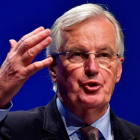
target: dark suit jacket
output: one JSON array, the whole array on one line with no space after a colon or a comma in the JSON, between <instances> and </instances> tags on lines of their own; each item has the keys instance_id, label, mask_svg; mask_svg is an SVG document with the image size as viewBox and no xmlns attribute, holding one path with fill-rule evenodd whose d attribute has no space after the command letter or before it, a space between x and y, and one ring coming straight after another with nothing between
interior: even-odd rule
<instances>
[{"instance_id":1,"label":"dark suit jacket","mask_svg":"<svg viewBox=\"0 0 140 140\"><path fill-rule=\"evenodd\" d=\"M69 140L66 130L60 115L57 109L55 96L54 98L47 106L43 107L39 107L35 109L28 111L23 111L13 112L9 113L5 119L0 123L0 140ZM115 116L115 115L111 110L111 121L112 123L115 140L136 140L136 136L140 135L140 127L137 126L131 123L121 119Z\"/></svg>"}]
</instances>

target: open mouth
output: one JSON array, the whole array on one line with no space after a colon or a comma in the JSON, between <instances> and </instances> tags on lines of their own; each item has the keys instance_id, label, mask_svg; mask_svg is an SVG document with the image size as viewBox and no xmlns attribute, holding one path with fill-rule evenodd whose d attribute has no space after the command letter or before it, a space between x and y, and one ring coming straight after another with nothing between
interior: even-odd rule
<instances>
[{"instance_id":1,"label":"open mouth","mask_svg":"<svg viewBox=\"0 0 140 140\"><path fill-rule=\"evenodd\" d=\"M97 82L86 82L85 84L84 82L82 86L86 92L95 92L101 88L101 84Z\"/></svg>"},{"instance_id":2,"label":"open mouth","mask_svg":"<svg viewBox=\"0 0 140 140\"><path fill-rule=\"evenodd\" d=\"M90 83L92 84L88 84L88 86L93 87L98 86L98 84L96 83Z\"/></svg>"}]
</instances>

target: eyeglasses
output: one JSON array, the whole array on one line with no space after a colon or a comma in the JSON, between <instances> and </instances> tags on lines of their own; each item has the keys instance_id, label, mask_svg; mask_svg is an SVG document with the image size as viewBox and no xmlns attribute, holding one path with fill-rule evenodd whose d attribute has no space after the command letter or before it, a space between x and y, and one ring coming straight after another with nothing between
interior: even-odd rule
<instances>
[{"instance_id":1,"label":"eyeglasses","mask_svg":"<svg viewBox=\"0 0 140 140\"><path fill-rule=\"evenodd\" d=\"M95 59L99 66L101 67L105 67L109 68L111 66L111 62L117 58L121 57L118 55L120 54L113 53L110 51L108 51L106 50L95 53L86 52L80 51L71 50L69 51L63 52L52 56L55 56L57 59L60 55L62 57L66 57L64 58L68 60L72 63L82 63L86 61L86 60L90 57L88 56L92 54L95 55Z\"/></svg>"}]
</instances>

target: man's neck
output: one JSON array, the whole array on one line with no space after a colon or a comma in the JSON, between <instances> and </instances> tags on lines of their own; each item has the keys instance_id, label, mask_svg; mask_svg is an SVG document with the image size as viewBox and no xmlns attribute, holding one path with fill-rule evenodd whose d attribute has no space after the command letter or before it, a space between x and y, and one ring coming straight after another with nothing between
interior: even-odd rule
<instances>
[{"instance_id":1,"label":"man's neck","mask_svg":"<svg viewBox=\"0 0 140 140\"><path fill-rule=\"evenodd\" d=\"M90 108L86 109L88 108L84 109L86 108L81 108L79 112L79 110L73 110L75 111L70 110L85 122L85 123L89 125L93 123L103 116L106 112L107 111L107 107L105 108Z\"/></svg>"},{"instance_id":2,"label":"man's neck","mask_svg":"<svg viewBox=\"0 0 140 140\"><path fill-rule=\"evenodd\" d=\"M103 116L106 112L108 107L103 107L105 108L87 108L89 109L85 108L81 108L81 111L77 112L79 111L76 110L73 112L74 113L79 117L87 124L89 125L95 122Z\"/></svg>"},{"instance_id":3,"label":"man's neck","mask_svg":"<svg viewBox=\"0 0 140 140\"><path fill-rule=\"evenodd\" d=\"M88 124L80 118L74 113L69 110L66 106L63 105L61 101L57 98L57 107L60 113L65 126L68 134L70 137L75 133L73 132L77 132L77 130L78 130L82 127L86 126ZM91 124L92 123L88 123L92 126L97 128L101 133L104 137L105 139L110 140L110 139L112 136L111 131L110 114L110 108L108 103L108 108L105 114ZM84 115L86 115L85 112Z\"/></svg>"},{"instance_id":4,"label":"man's neck","mask_svg":"<svg viewBox=\"0 0 140 140\"><path fill-rule=\"evenodd\" d=\"M64 105L65 106L72 112L80 118L87 124L89 125L93 123L103 116L106 112L108 108L108 105L104 106L99 106L94 108L82 106L78 106L74 105L73 106L68 104L66 104L63 102L62 102Z\"/></svg>"}]
</instances>

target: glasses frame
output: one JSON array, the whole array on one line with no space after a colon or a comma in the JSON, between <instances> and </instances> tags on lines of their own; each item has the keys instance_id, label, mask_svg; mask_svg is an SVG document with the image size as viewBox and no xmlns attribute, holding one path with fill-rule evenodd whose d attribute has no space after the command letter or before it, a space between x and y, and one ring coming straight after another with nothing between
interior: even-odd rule
<instances>
[{"instance_id":1,"label":"glasses frame","mask_svg":"<svg viewBox=\"0 0 140 140\"><path fill-rule=\"evenodd\" d=\"M55 57L56 59L59 58L60 55L65 55L71 52L67 51L65 52L60 52L62 53L52 55L52 57ZM100 62L99 64L98 61L96 59L96 55L98 55L98 52L94 53L90 52L92 53L88 52L90 53L86 52L84 53L89 55L90 54L94 54L95 55L95 59L99 66L100 66ZM113 56L117 56L117 58L120 58L120 55L117 53L113 53L115 54L112 54L111 58ZM110 61L110 66L111 64L111 63L113 60L112 58ZM72 63L74 63L73 61ZM83 62L84 62L84 61L83 60Z\"/></svg>"}]
</instances>

